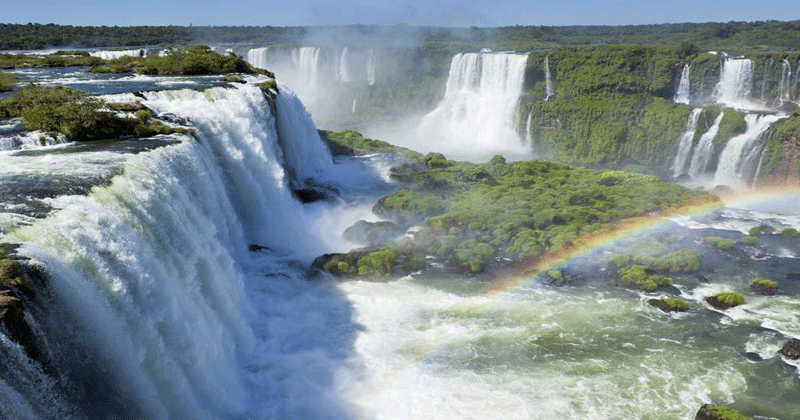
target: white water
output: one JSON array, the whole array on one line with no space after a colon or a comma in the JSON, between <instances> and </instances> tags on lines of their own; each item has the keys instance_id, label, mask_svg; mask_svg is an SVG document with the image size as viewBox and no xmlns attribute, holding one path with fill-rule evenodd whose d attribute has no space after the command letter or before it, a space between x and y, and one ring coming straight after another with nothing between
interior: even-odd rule
<instances>
[{"instance_id":1,"label":"white water","mask_svg":"<svg viewBox=\"0 0 800 420\"><path fill-rule=\"evenodd\" d=\"M526 123L525 140L525 144L531 149L529 150L534 150L535 146L534 141L531 130L532 118L532 112L528 115Z\"/></svg>"},{"instance_id":2,"label":"white water","mask_svg":"<svg viewBox=\"0 0 800 420\"><path fill-rule=\"evenodd\" d=\"M792 72L791 65L787 59L783 59L782 65L779 99L780 102L788 102L792 100L790 89L791 83Z\"/></svg>"},{"instance_id":3,"label":"white water","mask_svg":"<svg viewBox=\"0 0 800 420\"><path fill-rule=\"evenodd\" d=\"M375 85L377 81L377 60L378 62L377 55L374 49L369 49L367 54L366 67L366 72L367 84L370 86Z\"/></svg>"},{"instance_id":4,"label":"white water","mask_svg":"<svg viewBox=\"0 0 800 420\"><path fill-rule=\"evenodd\" d=\"M679 85L674 98L674 102L679 103L688 104L690 101L690 64L685 64L683 68L680 80Z\"/></svg>"},{"instance_id":5,"label":"white water","mask_svg":"<svg viewBox=\"0 0 800 420\"><path fill-rule=\"evenodd\" d=\"M703 109L701 108L694 108L687 122L686 130L679 139L677 152L671 168L673 171L673 177L677 177L685 173L687 160L692 148L692 144L697 128L699 117Z\"/></svg>"},{"instance_id":6,"label":"white water","mask_svg":"<svg viewBox=\"0 0 800 420\"><path fill-rule=\"evenodd\" d=\"M57 213L11 232L6 240L24 242L22 252L47 266L60 314L53 322L55 331L80 330L70 345L87 372L106 372L102 383L76 384L88 388L96 402L77 402L104 417L209 419L232 418L295 419L313 418L350 419L355 414L339 393L338 377L354 371L346 357L355 329L349 317L349 305L330 284L307 282L297 264L330 250L340 232L331 214L297 203L289 192L273 116L259 88L245 85L229 89L189 90L146 93L145 103L159 112L173 112L194 122L199 140L188 138L178 144L127 157L122 172L109 186L96 188L87 196L62 197ZM298 125L297 130L280 129L295 145L285 160L301 164L300 173L332 177L327 182L336 182L337 173L317 135L304 137L306 112L294 116L296 99L283 85L277 103L280 117L277 125ZM0 384L4 399L13 399L16 409L36 419L31 406ZM343 169L352 184L374 181L351 165ZM259 252L247 252L248 243L269 247Z\"/></svg>"},{"instance_id":7,"label":"white water","mask_svg":"<svg viewBox=\"0 0 800 420\"><path fill-rule=\"evenodd\" d=\"M545 100L549 100L555 93L549 63L549 56L546 56L544 62L545 71L546 87L546 95Z\"/></svg>"},{"instance_id":8,"label":"white water","mask_svg":"<svg viewBox=\"0 0 800 420\"><path fill-rule=\"evenodd\" d=\"M455 55L452 59L444 98L436 108L423 118L417 131L417 144L423 151L439 151L454 157L480 159L496 153L529 154L529 149L525 146L514 125L515 110L521 92L527 55L508 53L467 53Z\"/></svg>"},{"instance_id":9,"label":"white water","mask_svg":"<svg viewBox=\"0 0 800 420\"><path fill-rule=\"evenodd\" d=\"M337 68L337 78L340 83L350 83L351 79L348 62L348 50L350 50L346 47L343 48L339 57L339 60Z\"/></svg>"},{"instance_id":10,"label":"white water","mask_svg":"<svg viewBox=\"0 0 800 420\"><path fill-rule=\"evenodd\" d=\"M747 187L748 180L743 177L744 164L747 160L747 153L752 150L753 145L773 123L784 117L771 115L746 114L745 119L747 126L745 133L741 134L730 139L720 155L713 183L715 185L724 185L734 188L739 189Z\"/></svg>"},{"instance_id":11,"label":"white water","mask_svg":"<svg viewBox=\"0 0 800 420\"><path fill-rule=\"evenodd\" d=\"M714 121L712 126L701 137L693 150L688 174L693 178L703 175L711 157L713 146L712 142L719 129L719 125L724 115L724 111L722 111Z\"/></svg>"},{"instance_id":12,"label":"white water","mask_svg":"<svg viewBox=\"0 0 800 420\"><path fill-rule=\"evenodd\" d=\"M750 102L750 96L752 88L753 68L753 62L749 59L741 58L725 57L722 63L719 82L715 88L714 95L717 102L729 106L739 108L751 108L754 106Z\"/></svg>"},{"instance_id":13,"label":"white water","mask_svg":"<svg viewBox=\"0 0 800 420\"><path fill-rule=\"evenodd\" d=\"M125 50L103 51L95 51L89 52L90 56L98 57L105 60L110 60L128 56L133 57L139 57L144 56L145 52L143 49L135 49L133 50Z\"/></svg>"},{"instance_id":14,"label":"white water","mask_svg":"<svg viewBox=\"0 0 800 420\"><path fill-rule=\"evenodd\" d=\"M269 54L270 50L269 47L262 47L258 48L248 49L246 57L246 61L257 68L266 69L270 68L271 64L269 58Z\"/></svg>"}]
</instances>

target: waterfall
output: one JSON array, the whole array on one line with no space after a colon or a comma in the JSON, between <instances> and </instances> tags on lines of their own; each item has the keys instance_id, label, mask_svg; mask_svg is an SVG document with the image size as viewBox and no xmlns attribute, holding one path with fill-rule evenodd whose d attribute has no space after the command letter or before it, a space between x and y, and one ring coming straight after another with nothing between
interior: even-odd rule
<instances>
[{"instance_id":1,"label":"waterfall","mask_svg":"<svg viewBox=\"0 0 800 420\"><path fill-rule=\"evenodd\" d=\"M331 252L318 215L292 198L284 169L287 163L302 165L294 171L310 176L338 175L306 114L287 115L302 106L284 85L276 99L277 121L260 90L248 84L231 88L146 92L144 103L158 112L172 112L193 122L198 139L186 138L177 143L127 157L120 172L109 184L96 187L86 196L71 195L60 198L58 212L11 231L4 240L23 243L19 253L46 267L53 296L43 328L56 334L61 347L48 348L54 366L63 376L64 390L37 378L43 375L20 364L5 350L15 351L1 332L0 341L5 366L12 366L36 384L0 379L1 414L21 418L70 418L73 409L57 395L63 391L85 418L183 418L190 419L249 418L354 418L356 413L344 402L334 381L335 373L345 368L356 330L351 321L350 306L330 284L306 282L299 266L322 252ZM365 179L351 166L341 169L341 177ZM281 148L277 132L294 146ZM258 244L257 252L248 252L248 244ZM287 132L289 124L300 126Z\"/></svg>"},{"instance_id":2,"label":"waterfall","mask_svg":"<svg viewBox=\"0 0 800 420\"><path fill-rule=\"evenodd\" d=\"M297 71L296 79L298 87L305 87L307 91L315 91L320 82L319 78L320 62L320 49L317 47L303 47L293 50L292 55L293 62Z\"/></svg>"},{"instance_id":3,"label":"waterfall","mask_svg":"<svg viewBox=\"0 0 800 420\"><path fill-rule=\"evenodd\" d=\"M776 121L785 117L773 115L746 114L745 119L747 126L746 132L730 139L727 143L719 158L719 161L713 183L715 185L725 185L730 187L739 188L746 187L749 180L743 179L744 162L748 160L754 160L754 156L748 157L749 153L754 150L755 143L770 126Z\"/></svg>"},{"instance_id":4,"label":"waterfall","mask_svg":"<svg viewBox=\"0 0 800 420\"><path fill-rule=\"evenodd\" d=\"M351 107L351 114L355 114L356 113L357 105L357 99L353 99Z\"/></svg>"},{"instance_id":5,"label":"waterfall","mask_svg":"<svg viewBox=\"0 0 800 420\"><path fill-rule=\"evenodd\" d=\"M549 63L549 56L546 56L544 62L545 71L546 87L546 95L545 100L548 100L555 95L551 74Z\"/></svg>"},{"instance_id":6,"label":"waterfall","mask_svg":"<svg viewBox=\"0 0 800 420\"><path fill-rule=\"evenodd\" d=\"M532 151L535 146L533 137L531 131L532 117L532 113L531 111L528 115L526 123L525 139L525 143Z\"/></svg>"},{"instance_id":7,"label":"waterfall","mask_svg":"<svg viewBox=\"0 0 800 420\"><path fill-rule=\"evenodd\" d=\"M377 56L374 49L369 49L366 64L366 68L367 82L369 86L374 85L377 81Z\"/></svg>"},{"instance_id":8,"label":"waterfall","mask_svg":"<svg viewBox=\"0 0 800 420\"><path fill-rule=\"evenodd\" d=\"M510 53L459 53L453 57L446 86L445 96L436 109L424 117L418 129L418 137L424 141L419 147L440 151L460 153L465 152L474 156L505 152L526 154L527 150L515 127L516 108L521 91L527 55Z\"/></svg>"},{"instance_id":9,"label":"waterfall","mask_svg":"<svg viewBox=\"0 0 800 420\"><path fill-rule=\"evenodd\" d=\"M753 65L751 59L728 57L723 58L720 74L720 80L715 89L714 96L717 102L723 104L731 106L747 107L752 87Z\"/></svg>"},{"instance_id":10,"label":"waterfall","mask_svg":"<svg viewBox=\"0 0 800 420\"><path fill-rule=\"evenodd\" d=\"M254 67L265 69L270 67L268 55L270 51L268 47L262 47L260 48L255 48L247 50L246 61Z\"/></svg>"},{"instance_id":11,"label":"waterfall","mask_svg":"<svg viewBox=\"0 0 800 420\"><path fill-rule=\"evenodd\" d=\"M688 174L693 178L695 178L705 173L706 168L709 162L713 148L712 142L718 131L720 123L724 115L724 111L721 111L707 132L702 135L693 151Z\"/></svg>"},{"instance_id":12,"label":"waterfall","mask_svg":"<svg viewBox=\"0 0 800 420\"><path fill-rule=\"evenodd\" d=\"M765 64L763 73L762 77L761 90L760 98L762 103L767 103L767 86L769 81L770 73L770 69L773 63L773 59L771 57Z\"/></svg>"},{"instance_id":13,"label":"waterfall","mask_svg":"<svg viewBox=\"0 0 800 420\"><path fill-rule=\"evenodd\" d=\"M102 51L95 51L89 52L89 56L98 57L104 60L111 60L123 57L144 57L146 51L142 49L133 49L131 50L124 50Z\"/></svg>"},{"instance_id":14,"label":"waterfall","mask_svg":"<svg viewBox=\"0 0 800 420\"><path fill-rule=\"evenodd\" d=\"M351 83L351 78L349 73L348 60L348 48L344 47L339 57L337 69L337 80L342 83Z\"/></svg>"},{"instance_id":15,"label":"waterfall","mask_svg":"<svg viewBox=\"0 0 800 420\"><path fill-rule=\"evenodd\" d=\"M791 64L789 63L788 59L784 59L782 63L781 78L780 84L779 103L788 102L792 100L790 91L792 72Z\"/></svg>"},{"instance_id":16,"label":"waterfall","mask_svg":"<svg viewBox=\"0 0 800 420\"><path fill-rule=\"evenodd\" d=\"M688 157L692 147L692 144L696 131L699 118L703 108L695 108L690 115L686 126L686 130L679 139L678 147L673 164L671 168L673 171L673 177L677 178L684 173Z\"/></svg>"},{"instance_id":17,"label":"waterfall","mask_svg":"<svg viewBox=\"0 0 800 420\"><path fill-rule=\"evenodd\" d=\"M683 68L680 80L679 85L674 98L674 102L679 103L688 104L690 100L690 64L685 64Z\"/></svg>"}]
</instances>

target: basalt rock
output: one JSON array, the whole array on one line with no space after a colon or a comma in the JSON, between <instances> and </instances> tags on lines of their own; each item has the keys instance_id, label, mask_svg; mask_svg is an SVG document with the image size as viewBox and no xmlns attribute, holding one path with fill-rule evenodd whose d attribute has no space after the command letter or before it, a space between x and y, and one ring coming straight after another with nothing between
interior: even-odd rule
<instances>
[{"instance_id":1,"label":"basalt rock","mask_svg":"<svg viewBox=\"0 0 800 420\"><path fill-rule=\"evenodd\" d=\"M784 345L779 351L779 353L788 358L794 360L800 359L800 340L796 339L797 338L793 338L784 344Z\"/></svg>"},{"instance_id":2,"label":"basalt rock","mask_svg":"<svg viewBox=\"0 0 800 420\"><path fill-rule=\"evenodd\" d=\"M710 404L705 404L700 408L695 417L695 420L752 420L752 418L745 416L737 410L722 406L717 406Z\"/></svg>"}]
</instances>

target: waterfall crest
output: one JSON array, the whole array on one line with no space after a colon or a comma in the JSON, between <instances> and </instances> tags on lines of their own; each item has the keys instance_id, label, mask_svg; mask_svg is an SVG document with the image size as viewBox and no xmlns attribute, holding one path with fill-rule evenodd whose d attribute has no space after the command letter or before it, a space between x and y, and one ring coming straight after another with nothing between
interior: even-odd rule
<instances>
[{"instance_id":1,"label":"waterfall crest","mask_svg":"<svg viewBox=\"0 0 800 420\"><path fill-rule=\"evenodd\" d=\"M723 60L720 72L720 79L715 88L714 96L717 102L723 104L734 107L745 108L752 107L749 103L752 88L753 70L753 64L752 60L744 58L726 57Z\"/></svg>"},{"instance_id":2,"label":"waterfall crest","mask_svg":"<svg viewBox=\"0 0 800 420\"><path fill-rule=\"evenodd\" d=\"M679 85L674 98L674 102L679 103L688 104L690 101L690 64L685 64L683 68L680 80Z\"/></svg>"},{"instance_id":3,"label":"waterfall crest","mask_svg":"<svg viewBox=\"0 0 800 420\"><path fill-rule=\"evenodd\" d=\"M521 94L527 55L508 53L466 53L455 55L452 59L444 98L434 111L424 117L419 128L419 137L426 139L427 150L434 149L449 153L457 154L466 152L475 156L505 152L525 154L527 150L514 125L514 120L518 99Z\"/></svg>"}]
</instances>

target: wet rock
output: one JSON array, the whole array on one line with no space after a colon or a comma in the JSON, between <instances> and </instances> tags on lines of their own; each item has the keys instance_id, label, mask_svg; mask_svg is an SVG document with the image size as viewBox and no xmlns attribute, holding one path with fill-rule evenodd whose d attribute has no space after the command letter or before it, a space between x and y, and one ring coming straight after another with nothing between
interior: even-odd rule
<instances>
[{"instance_id":1,"label":"wet rock","mask_svg":"<svg viewBox=\"0 0 800 420\"><path fill-rule=\"evenodd\" d=\"M702 275L696 275L697 280L703 283L708 283L709 281L707 277Z\"/></svg>"},{"instance_id":2,"label":"wet rock","mask_svg":"<svg viewBox=\"0 0 800 420\"><path fill-rule=\"evenodd\" d=\"M751 420L751 418L745 416L737 410L722 406L717 406L710 404L704 404L698 411L695 417L695 420Z\"/></svg>"},{"instance_id":3,"label":"wet rock","mask_svg":"<svg viewBox=\"0 0 800 420\"><path fill-rule=\"evenodd\" d=\"M739 305L745 302L742 296L734 293L718 293L717 295L706 297L705 300L708 304L717 309L721 310L725 310Z\"/></svg>"},{"instance_id":4,"label":"wet rock","mask_svg":"<svg viewBox=\"0 0 800 420\"><path fill-rule=\"evenodd\" d=\"M742 355L749 360L754 362L758 362L763 361L763 359L758 353L752 352L744 352Z\"/></svg>"},{"instance_id":5,"label":"wet rock","mask_svg":"<svg viewBox=\"0 0 800 420\"><path fill-rule=\"evenodd\" d=\"M188 121L184 118L180 117L175 114L171 113L162 113L158 114L157 118L161 120L175 124L186 126L189 125Z\"/></svg>"},{"instance_id":6,"label":"wet rock","mask_svg":"<svg viewBox=\"0 0 800 420\"><path fill-rule=\"evenodd\" d=\"M403 229L395 223L386 221L376 222L368 222L360 220L353 225L345 230L343 234L344 238L352 242L371 245L380 243L391 239L403 233Z\"/></svg>"},{"instance_id":7,"label":"wet rock","mask_svg":"<svg viewBox=\"0 0 800 420\"><path fill-rule=\"evenodd\" d=\"M666 313L673 312L679 312L685 310L685 304L682 300L676 299L649 299L648 302L650 305L655 307Z\"/></svg>"},{"instance_id":8,"label":"wet rock","mask_svg":"<svg viewBox=\"0 0 800 420\"><path fill-rule=\"evenodd\" d=\"M800 359L800 340L796 339L797 338L792 338L786 343L784 345L779 351L779 353L788 358L794 360Z\"/></svg>"}]
</instances>

